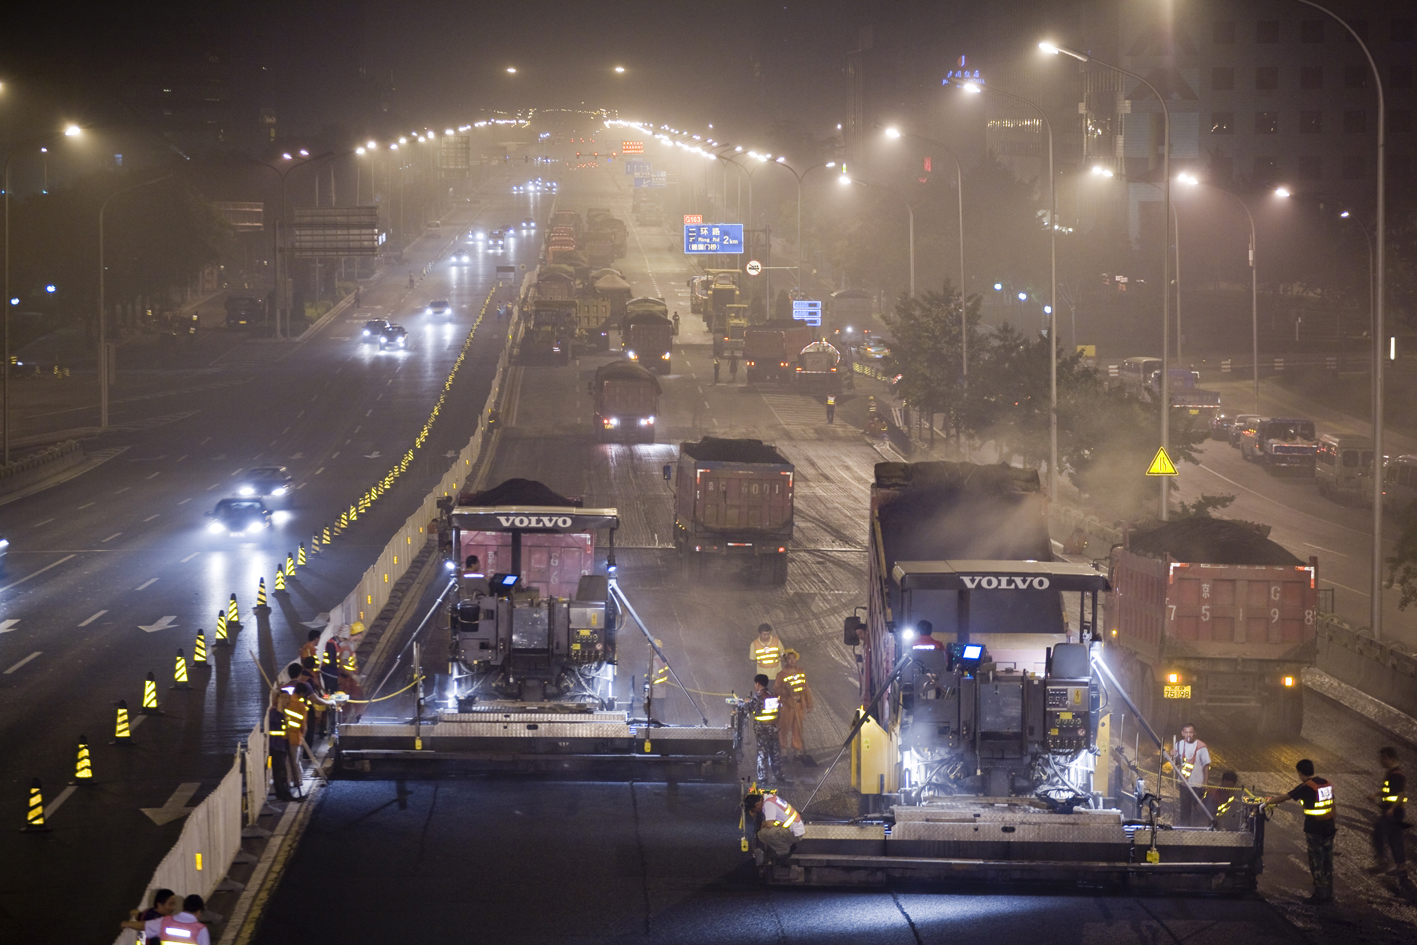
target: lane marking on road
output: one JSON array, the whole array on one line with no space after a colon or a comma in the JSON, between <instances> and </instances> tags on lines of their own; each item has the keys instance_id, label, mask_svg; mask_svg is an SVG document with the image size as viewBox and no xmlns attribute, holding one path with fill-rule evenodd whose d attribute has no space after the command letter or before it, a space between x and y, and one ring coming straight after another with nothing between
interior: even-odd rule
<instances>
[{"instance_id":1,"label":"lane marking on road","mask_svg":"<svg viewBox=\"0 0 1417 945\"><path fill-rule=\"evenodd\" d=\"M7 590L24 583L53 568L58 566L75 557L77 554L69 554L64 557L18 580L4 586L0 588L0 592Z\"/></svg>"},{"instance_id":2,"label":"lane marking on road","mask_svg":"<svg viewBox=\"0 0 1417 945\"><path fill-rule=\"evenodd\" d=\"M145 524L146 523L151 521L159 517L160 517L160 513L148 517L143 520Z\"/></svg>"},{"instance_id":3,"label":"lane marking on road","mask_svg":"<svg viewBox=\"0 0 1417 945\"><path fill-rule=\"evenodd\" d=\"M157 582L158 578L154 578L150 579L139 586L134 590L140 591L145 589Z\"/></svg>"},{"instance_id":4,"label":"lane marking on road","mask_svg":"<svg viewBox=\"0 0 1417 945\"><path fill-rule=\"evenodd\" d=\"M304 488L307 483L305 482L301 482L296 488L297 491Z\"/></svg>"},{"instance_id":5,"label":"lane marking on road","mask_svg":"<svg viewBox=\"0 0 1417 945\"><path fill-rule=\"evenodd\" d=\"M1331 550L1321 546L1307 542L1303 542L1304 545L1326 553L1336 555L1340 557L1349 557L1349 555Z\"/></svg>"},{"instance_id":6,"label":"lane marking on road","mask_svg":"<svg viewBox=\"0 0 1417 945\"><path fill-rule=\"evenodd\" d=\"M49 518L36 523L32 527L37 528L56 520L53 518Z\"/></svg>"},{"instance_id":7,"label":"lane marking on road","mask_svg":"<svg viewBox=\"0 0 1417 945\"><path fill-rule=\"evenodd\" d=\"M338 450L332 454L330 458L333 459L337 458L340 454Z\"/></svg>"},{"instance_id":8,"label":"lane marking on road","mask_svg":"<svg viewBox=\"0 0 1417 945\"><path fill-rule=\"evenodd\" d=\"M157 632L171 628L175 623L176 617L171 615L161 617L156 623L149 625L139 625L138 628L143 630L148 633Z\"/></svg>"},{"instance_id":9,"label":"lane marking on road","mask_svg":"<svg viewBox=\"0 0 1417 945\"><path fill-rule=\"evenodd\" d=\"M282 434L283 435L287 434L291 428L289 425L283 429ZM274 440L273 443L274 445Z\"/></svg>"},{"instance_id":10,"label":"lane marking on road","mask_svg":"<svg viewBox=\"0 0 1417 945\"><path fill-rule=\"evenodd\" d=\"M68 785L64 790L60 792L54 800L44 808L44 815L46 819L52 818L54 814L60 807L76 790L76 785Z\"/></svg>"},{"instance_id":11,"label":"lane marking on road","mask_svg":"<svg viewBox=\"0 0 1417 945\"><path fill-rule=\"evenodd\" d=\"M205 445L207 443L211 441L212 437L209 436L199 443L199 446Z\"/></svg>"},{"instance_id":12,"label":"lane marking on road","mask_svg":"<svg viewBox=\"0 0 1417 945\"><path fill-rule=\"evenodd\" d=\"M120 536L122 533L121 531L117 533L114 533L106 538L102 539L101 543L106 543L115 538Z\"/></svg>"},{"instance_id":13,"label":"lane marking on road","mask_svg":"<svg viewBox=\"0 0 1417 945\"><path fill-rule=\"evenodd\" d=\"M1365 597L1371 598L1371 593L1368 591L1362 591L1334 581L1324 578L1323 582L1328 583L1359 595Z\"/></svg>"},{"instance_id":14,"label":"lane marking on road","mask_svg":"<svg viewBox=\"0 0 1417 945\"><path fill-rule=\"evenodd\" d=\"M359 432L362 428L362 423L361 425L357 425L353 430L352 432Z\"/></svg>"},{"instance_id":15,"label":"lane marking on road","mask_svg":"<svg viewBox=\"0 0 1417 945\"><path fill-rule=\"evenodd\" d=\"M314 475L318 475L322 473L324 471L325 467L321 466L323 467L318 468L313 474Z\"/></svg>"},{"instance_id":16,"label":"lane marking on road","mask_svg":"<svg viewBox=\"0 0 1417 945\"><path fill-rule=\"evenodd\" d=\"M97 612L77 625L80 628L86 627L109 612L105 609Z\"/></svg>"},{"instance_id":17,"label":"lane marking on road","mask_svg":"<svg viewBox=\"0 0 1417 945\"><path fill-rule=\"evenodd\" d=\"M216 488L221 484L215 482L204 491L210 491Z\"/></svg>"},{"instance_id":18,"label":"lane marking on road","mask_svg":"<svg viewBox=\"0 0 1417 945\"><path fill-rule=\"evenodd\" d=\"M185 454L173 462L179 463L185 460L189 455Z\"/></svg>"},{"instance_id":19,"label":"lane marking on road","mask_svg":"<svg viewBox=\"0 0 1417 945\"><path fill-rule=\"evenodd\" d=\"M1323 524L1364 536L1370 536L1371 532L1357 529L1331 521L1284 504L1269 496L1248 487L1230 478L1203 464L1198 464L1200 468L1210 473L1218 478L1263 500L1271 503L1285 510ZM1385 538L1383 543L1388 544L1394 543L1389 539Z\"/></svg>"},{"instance_id":20,"label":"lane marking on road","mask_svg":"<svg viewBox=\"0 0 1417 945\"><path fill-rule=\"evenodd\" d=\"M12 674L36 658L41 655L42 651L36 651L17 662L4 671L4 675Z\"/></svg>"},{"instance_id":21,"label":"lane marking on road","mask_svg":"<svg viewBox=\"0 0 1417 945\"><path fill-rule=\"evenodd\" d=\"M94 502L90 502L80 506L76 510L83 510L88 508L97 503Z\"/></svg>"},{"instance_id":22,"label":"lane marking on road","mask_svg":"<svg viewBox=\"0 0 1417 945\"><path fill-rule=\"evenodd\" d=\"M144 478L148 480L155 478L160 475L161 475L161 471L158 471Z\"/></svg>"},{"instance_id":23,"label":"lane marking on road","mask_svg":"<svg viewBox=\"0 0 1417 945\"><path fill-rule=\"evenodd\" d=\"M122 487L114 492L115 495L121 494L124 492L129 491L131 487Z\"/></svg>"},{"instance_id":24,"label":"lane marking on road","mask_svg":"<svg viewBox=\"0 0 1417 945\"><path fill-rule=\"evenodd\" d=\"M305 410L300 410L297 415L297 418L300 418L304 416Z\"/></svg>"},{"instance_id":25,"label":"lane marking on road","mask_svg":"<svg viewBox=\"0 0 1417 945\"><path fill-rule=\"evenodd\" d=\"M369 417L372 413L372 408L370 408L370 409L366 411L366 417Z\"/></svg>"},{"instance_id":26,"label":"lane marking on road","mask_svg":"<svg viewBox=\"0 0 1417 945\"><path fill-rule=\"evenodd\" d=\"M201 552L193 552L187 556L182 559L180 563L186 563L198 556Z\"/></svg>"},{"instance_id":27,"label":"lane marking on road","mask_svg":"<svg viewBox=\"0 0 1417 945\"><path fill-rule=\"evenodd\" d=\"M278 440L277 438L276 440L272 440L268 446L273 447L277 444Z\"/></svg>"},{"instance_id":28,"label":"lane marking on road","mask_svg":"<svg viewBox=\"0 0 1417 945\"><path fill-rule=\"evenodd\" d=\"M190 496L178 502L178 506L184 505L191 501Z\"/></svg>"},{"instance_id":29,"label":"lane marking on road","mask_svg":"<svg viewBox=\"0 0 1417 945\"><path fill-rule=\"evenodd\" d=\"M15 630L19 621L18 618L5 619L7 620L0 621L0 634L11 632Z\"/></svg>"},{"instance_id":30,"label":"lane marking on road","mask_svg":"<svg viewBox=\"0 0 1417 945\"><path fill-rule=\"evenodd\" d=\"M229 475L234 477L243 471L244 467L239 467Z\"/></svg>"}]
</instances>

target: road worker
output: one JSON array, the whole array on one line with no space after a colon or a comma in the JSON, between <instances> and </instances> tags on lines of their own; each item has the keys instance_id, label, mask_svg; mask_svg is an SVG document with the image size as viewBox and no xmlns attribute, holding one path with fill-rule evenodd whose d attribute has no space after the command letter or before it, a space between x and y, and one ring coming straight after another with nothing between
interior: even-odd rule
<instances>
[{"instance_id":1,"label":"road worker","mask_svg":"<svg viewBox=\"0 0 1417 945\"><path fill-rule=\"evenodd\" d=\"M789 856L797 840L805 835L805 826L796 810L774 791L749 793L744 800L744 811L753 821L755 838L760 845L778 858Z\"/></svg>"},{"instance_id":2,"label":"road worker","mask_svg":"<svg viewBox=\"0 0 1417 945\"><path fill-rule=\"evenodd\" d=\"M774 679L781 669L781 657L784 649L781 641L773 631L771 624L763 623L758 626L757 636L750 644L750 661L754 663L757 672L765 675L770 679Z\"/></svg>"},{"instance_id":3,"label":"road worker","mask_svg":"<svg viewBox=\"0 0 1417 945\"><path fill-rule=\"evenodd\" d=\"M285 692L289 697L283 710L286 720L286 736L288 745L292 794L302 792L303 782L300 749L304 745L309 711L306 699L313 699L313 689L307 682L297 682Z\"/></svg>"},{"instance_id":4,"label":"road worker","mask_svg":"<svg viewBox=\"0 0 1417 945\"><path fill-rule=\"evenodd\" d=\"M1336 831L1336 809L1333 785L1325 779L1316 775L1313 760L1301 759L1296 765L1296 772L1305 780L1289 792L1268 798L1266 804L1269 809L1290 800L1296 800L1302 805L1304 814L1304 830L1314 891L1305 901L1315 905L1333 902L1333 850Z\"/></svg>"},{"instance_id":5,"label":"road worker","mask_svg":"<svg viewBox=\"0 0 1417 945\"><path fill-rule=\"evenodd\" d=\"M1178 810L1176 820L1177 826L1195 826L1199 816L1196 797L1204 788L1207 783L1211 758L1207 745L1196 737L1194 724L1187 723L1180 729L1180 739L1168 757L1174 766L1179 780L1185 783L1178 783ZM1190 785L1196 791L1188 790L1186 785Z\"/></svg>"},{"instance_id":6,"label":"road worker","mask_svg":"<svg viewBox=\"0 0 1417 945\"><path fill-rule=\"evenodd\" d=\"M826 399L826 419L828 424L834 424L834 419L836 408L836 400L834 395L829 394Z\"/></svg>"},{"instance_id":7,"label":"road worker","mask_svg":"<svg viewBox=\"0 0 1417 945\"><path fill-rule=\"evenodd\" d=\"M945 650L945 645L933 637L933 624L927 620L920 620L916 627L917 636L912 645L913 650Z\"/></svg>"},{"instance_id":8,"label":"road worker","mask_svg":"<svg viewBox=\"0 0 1417 945\"><path fill-rule=\"evenodd\" d=\"M1243 817L1243 804L1239 801L1238 776L1235 771L1225 770L1221 775L1219 787L1207 788L1201 802L1214 819L1216 828L1223 830L1240 830Z\"/></svg>"},{"instance_id":9,"label":"road worker","mask_svg":"<svg viewBox=\"0 0 1417 945\"><path fill-rule=\"evenodd\" d=\"M783 654L783 667L776 676L773 687L780 700L779 730L781 750L789 758L807 764L814 764L805 753L803 731L806 714L814 709L813 695L805 674L798 665L800 655L795 649L787 648Z\"/></svg>"},{"instance_id":10,"label":"road worker","mask_svg":"<svg viewBox=\"0 0 1417 945\"><path fill-rule=\"evenodd\" d=\"M316 658L319 653L319 640L323 632L318 629L312 629L307 634L307 641L302 646L299 652L300 661L303 663L306 658Z\"/></svg>"},{"instance_id":11,"label":"road worker","mask_svg":"<svg viewBox=\"0 0 1417 945\"><path fill-rule=\"evenodd\" d=\"M290 768L290 748L287 736L287 720L286 711L292 696L281 689L277 689L273 693L267 719L268 733L268 747L274 792L279 800L286 801L296 801L290 790L291 773Z\"/></svg>"},{"instance_id":12,"label":"road worker","mask_svg":"<svg viewBox=\"0 0 1417 945\"><path fill-rule=\"evenodd\" d=\"M1388 853L1391 852L1392 873L1401 883L1407 880L1404 831L1409 827L1405 822L1406 778L1395 749L1391 747L1382 747L1379 753L1379 759L1384 771L1380 792L1369 797L1379 804L1379 813L1371 836L1375 861L1370 873L1389 873Z\"/></svg>"},{"instance_id":13,"label":"road worker","mask_svg":"<svg viewBox=\"0 0 1417 945\"><path fill-rule=\"evenodd\" d=\"M211 945L210 933L206 926L198 918L205 906L203 898L199 895L193 894L185 897L181 910L173 915L150 920L145 926L145 939L150 942L174 943L179 942L195 945Z\"/></svg>"},{"instance_id":14,"label":"road worker","mask_svg":"<svg viewBox=\"0 0 1417 945\"><path fill-rule=\"evenodd\" d=\"M770 777L779 782L786 781L781 769L781 758L779 724L780 700L771 688L770 677L761 673L754 677L754 694L743 706L750 713L753 722L756 745L756 780L761 783L766 783Z\"/></svg>"}]
</instances>

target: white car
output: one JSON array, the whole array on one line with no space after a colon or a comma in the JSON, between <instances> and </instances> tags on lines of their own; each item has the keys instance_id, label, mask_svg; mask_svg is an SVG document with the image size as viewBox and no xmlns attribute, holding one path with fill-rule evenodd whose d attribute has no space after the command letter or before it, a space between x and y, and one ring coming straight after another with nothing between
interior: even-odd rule
<instances>
[{"instance_id":1,"label":"white car","mask_svg":"<svg viewBox=\"0 0 1417 945\"><path fill-rule=\"evenodd\" d=\"M890 349L885 343L876 339L864 343L859 347L860 356L864 359L880 360L890 354Z\"/></svg>"}]
</instances>

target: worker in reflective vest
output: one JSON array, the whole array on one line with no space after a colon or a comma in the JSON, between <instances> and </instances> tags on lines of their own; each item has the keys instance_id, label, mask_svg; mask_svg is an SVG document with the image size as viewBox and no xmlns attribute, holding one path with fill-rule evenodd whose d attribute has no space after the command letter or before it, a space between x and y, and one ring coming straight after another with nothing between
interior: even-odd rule
<instances>
[{"instance_id":1,"label":"worker in reflective vest","mask_svg":"<svg viewBox=\"0 0 1417 945\"><path fill-rule=\"evenodd\" d=\"M744 808L747 815L752 818L755 838L762 847L778 857L790 856L795 841L805 835L806 830L798 812L774 791L748 793L744 800Z\"/></svg>"},{"instance_id":2,"label":"worker in reflective vest","mask_svg":"<svg viewBox=\"0 0 1417 945\"><path fill-rule=\"evenodd\" d=\"M1202 791L1207 783L1211 758L1207 744L1197 738L1194 725L1187 723L1180 730L1180 738L1169 758L1184 784L1177 784L1179 808L1175 823L1180 826L1195 826L1200 819L1195 796ZM1185 784L1191 785L1196 791L1187 790Z\"/></svg>"},{"instance_id":3,"label":"worker in reflective vest","mask_svg":"<svg viewBox=\"0 0 1417 945\"><path fill-rule=\"evenodd\" d=\"M281 690L275 690L267 718L268 734L268 748L274 791L278 799L285 801L295 801L290 789L290 748L287 736L287 709L292 696Z\"/></svg>"},{"instance_id":4,"label":"worker in reflective vest","mask_svg":"<svg viewBox=\"0 0 1417 945\"><path fill-rule=\"evenodd\" d=\"M770 623L759 624L757 637L750 644L750 659L756 667L756 672L767 676L771 681L781 669L781 659L784 648L781 641L774 632Z\"/></svg>"},{"instance_id":5,"label":"worker in reflective vest","mask_svg":"<svg viewBox=\"0 0 1417 945\"><path fill-rule=\"evenodd\" d=\"M1391 747L1383 747L1379 753L1379 759L1384 771L1380 792L1369 797L1378 803L1380 810L1371 835L1375 861L1370 873L1391 873L1403 884L1407 878L1404 831L1409 827L1405 822L1406 778L1395 749ZM1389 870L1388 852L1390 852L1392 866Z\"/></svg>"},{"instance_id":6,"label":"worker in reflective vest","mask_svg":"<svg viewBox=\"0 0 1417 945\"><path fill-rule=\"evenodd\" d=\"M145 927L145 938L150 941L160 941L166 945L174 943L186 943L186 945L211 945L209 929L197 918L204 908L204 899L199 895L193 894L185 897L181 911L171 916L150 920Z\"/></svg>"},{"instance_id":7,"label":"worker in reflective vest","mask_svg":"<svg viewBox=\"0 0 1417 945\"><path fill-rule=\"evenodd\" d=\"M1207 789L1202 799L1206 809L1215 819L1214 825L1217 829L1228 830L1240 830L1243 819L1244 806L1238 802L1239 793L1237 772L1230 770L1222 772L1219 786Z\"/></svg>"},{"instance_id":8,"label":"worker in reflective vest","mask_svg":"<svg viewBox=\"0 0 1417 945\"><path fill-rule=\"evenodd\" d=\"M1305 781L1289 792L1268 798L1267 807L1272 808L1289 800L1300 801L1304 811L1304 832L1308 850L1308 858L1315 891L1306 901L1311 904L1321 904L1333 901L1333 850L1336 827L1334 786L1325 779L1316 775L1314 763L1308 759L1301 759L1296 765L1296 771Z\"/></svg>"},{"instance_id":9,"label":"worker in reflective vest","mask_svg":"<svg viewBox=\"0 0 1417 945\"><path fill-rule=\"evenodd\" d=\"M783 654L783 669L777 674L773 688L780 700L779 734L782 751L790 758L795 756L798 761L809 762L805 755L803 736L805 717L814 707L813 695L805 674L798 665L800 655L795 649L787 648Z\"/></svg>"},{"instance_id":10,"label":"worker in reflective vest","mask_svg":"<svg viewBox=\"0 0 1417 945\"><path fill-rule=\"evenodd\" d=\"M759 673L754 680L754 695L743 704L753 720L753 724L757 751L756 774L758 782L764 782L771 776L779 781L785 780L781 767L781 757L779 727L780 700L771 688L769 677Z\"/></svg>"}]
</instances>

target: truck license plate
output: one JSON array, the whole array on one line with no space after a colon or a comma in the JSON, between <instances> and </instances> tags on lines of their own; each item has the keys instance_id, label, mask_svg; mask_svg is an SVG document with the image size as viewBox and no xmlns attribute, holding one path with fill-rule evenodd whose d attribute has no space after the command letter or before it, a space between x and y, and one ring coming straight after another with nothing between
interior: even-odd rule
<instances>
[{"instance_id":1,"label":"truck license plate","mask_svg":"<svg viewBox=\"0 0 1417 945\"><path fill-rule=\"evenodd\" d=\"M1164 685L1164 698L1169 699L1191 699L1191 685Z\"/></svg>"}]
</instances>

